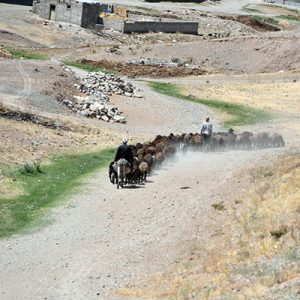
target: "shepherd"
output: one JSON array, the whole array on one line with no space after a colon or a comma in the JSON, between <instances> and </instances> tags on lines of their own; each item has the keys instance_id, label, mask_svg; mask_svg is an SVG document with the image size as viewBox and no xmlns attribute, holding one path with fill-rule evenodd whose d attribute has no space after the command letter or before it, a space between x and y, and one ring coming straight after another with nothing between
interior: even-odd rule
<instances>
[{"instance_id":1,"label":"shepherd","mask_svg":"<svg viewBox=\"0 0 300 300\"><path fill-rule=\"evenodd\" d=\"M122 140L122 144L118 147L117 153L116 153L114 161L116 162L120 159L122 158L126 160L127 160L130 165L130 168L132 168L133 162L134 156L133 158L133 153L131 147L127 144L129 139L125 138Z\"/></svg>"},{"instance_id":2,"label":"shepherd","mask_svg":"<svg viewBox=\"0 0 300 300\"><path fill-rule=\"evenodd\" d=\"M211 136L213 131L213 127L211 123L210 124L210 119L208 116L205 121L205 122L202 123L201 130L201 135L202 135L204 139L204 143L206 144L210 142Z\"/></svg>"}]
</instances>

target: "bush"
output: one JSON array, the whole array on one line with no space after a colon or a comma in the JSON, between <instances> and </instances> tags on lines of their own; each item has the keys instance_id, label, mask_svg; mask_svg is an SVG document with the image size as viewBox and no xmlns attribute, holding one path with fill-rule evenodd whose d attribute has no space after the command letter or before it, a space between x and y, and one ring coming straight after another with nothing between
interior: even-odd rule
<instances>
[{"instance_id":1,"label":"bush","mask_svg":"<svg viewBox=\"0 0 300 300\"><path fill-rule=\"evenodd\" d=\"M41 162L40 160L36 160L30 163L28 162L24 162L22 166L20 167L19 172L24 175L32 174L37 173L42 173L41 166Z\"/></svg>"}]
</instances>

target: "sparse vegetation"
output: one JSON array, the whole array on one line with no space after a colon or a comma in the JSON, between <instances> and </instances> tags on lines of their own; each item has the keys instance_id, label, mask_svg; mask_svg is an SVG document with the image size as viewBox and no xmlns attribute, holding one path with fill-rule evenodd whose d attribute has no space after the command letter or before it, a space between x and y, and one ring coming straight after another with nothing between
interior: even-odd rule
<instances>
[{"instance_id":1,"label":"sparse vegetation","mask_svg":"<svg viewBox=\"0 0 300 300\"><path fill-rule=\"evenodd\" d=\"M220 203L216 203L212 204L212 207L216 210L217 210L221 211L226 210L225 206L223 202L218 202Z\"/></svg>"},{"instance_id":2,"label":"sparse vegetation","mask_svg":"<svg viewBox=\"0 0 300 300\"><path fill-rule=\"evenodd\" d=\"M247 8L247 7L243 9L245 11L249 13L262 13L258 10L253 8Z\"/></svg>"},{"instance_id":3,"label":"sparse vegetation","mask_svg":"<svg viewBox=\"0 0 300 300\"><path fill-rule=\"evenodd\" d=\"M271 167L267 166L263 166L257 169L252 171L253 172L252 175L254 177L258 176L263 177L269 177L274 175L274 173Z\"/></svg>"},{"instance_id":4,"label":"sparse vegetation","mask_svg":"<svg viewBox=\"0 0 300 300\"><path fill-rule=\"evenodd\" d=\"M278 229L271 230L270 232L271 236L275 238L275 239L279 239L280 238L284 235L288 233L289 229L288 231L288 226L284 225L280 225Z\"/></svg>"},{"instance_id":5,"label":"sparse vegetation","mask_svg":"<svg viewBox=\"0 0 300 300\"><path fill-rule=\"evenodd\" d=\"M38 53L21 50L16 49L8 48L8 52L12 55L12 57L16 58L20 58L36 60L43 60L47 59L47 56Z\"/></svg>"},{"instance_id":6,"label":"sparse vegetation","mask_svg":"<svg viewBox=\"0 0 300 300\"><path fill-rule=\"evenodd\" d=\"M258 15L253 15L255 16L251 16L252 18L262 22L265 23L277 26L278 24L279 26L279 21L277 19L269 17L266 17Z\"/></svg>"},{"instance_id":7,"label":"sparse vegetation","mask_svg":"<svg viewBox=\"0 0 300 300\"><path fill-rule=\"evenodd\" d=\"M282 16L278 16L278 18L290 21L293 21L300 22L300 16L286 15L280 15Z\"/></svg>"},{"instance_id":8,"label":"sparse vegetation","mask_svg":"<svg viewBox=\"0 0 300 300\"><path fill-rule=\"evenodd\" d=\"M228 209L228 218L219 231L214 233L209 243L204 246L200 243L197 247L194 242L187 257L170 272L163 274L157 274L144 288L138 289L133 288L119 290L120 295L156 298L186 299L285 299L283 295L289 295L289 299L298 299L299 293L300 245L299 225L300 197L300 155L295 155L282 158L274 168L275 176L265 178L256 171L253 180L264 187L250 191L238 205L234 202Z\"/></svg>"},{"instance_id":9,"label":"sparse vegetation","mask_svg":"<svg viewBox=\"0 0 300 300\"><path fill-rule=\"evenodd\" d=\"M261 110L239 104L236 104L218 100L201 99L191 95L184 95L181 91L180 87L176 85L169 83L150 81L148 83L154 91L166 95L189 101L196 102L229 114L231 118L225 121L224 125L228 127L240 125L253 124L265 121L271 118L270 114Z\"/></svg>"},{"instance_id":10,"label":"sparse vegetation","mask_svg":"<svg viewBox=\"0 0 300 300\"><path fill-rule=\"evenodd\" d=\"M171 62L175 63L179 63L180 62L180 58L176 57L173 57L171 60Z\"/></svg>"},{"instance_id":11,"label":"sparse vegetation","mask_svg":"<svg viewBox=\"0 0 300 300\"><path fill-rule=\"evenodd\" d=\"M0 237L9 236L24 229L29 227L37 217L41 215L47 207L49 207L61 199L74 188L79 186L82 177L108 164L112 157L114 150L103 150L95 153L91 153L68 155L55 157L51 159L49 164L41 166L40 162L26 163L19 169L8 169L2 170L5 175L14 179L15 184L21 185L23 188L22 194L8 199L0 199Z\"/></svg>"},{"instance_id":12,"label":"sparse vegetation","mask_svg":"<svg viewBox=\"0 0 300 300\"><path fill-rule=\"evenodd\" d=\"M110 53L117 53L119 50L119 45L114 45L110 47L109 50Z\"/></svg>"},{"instance_id":13,"label":"sparse vegetation","mask_svg":"<svg viewBox=\"0 0 300 300\"><path fill-rule=\"evenodd\" d=\"M78 62L73 62L65 61L64 64L70 66L85 70L85 71L90 72L97 72L110 73L114 73L113 71L105 69L105 68L90 66L92 65Z\"/></svg>"},{"instance_id":14,"label":"sparse vegetation","mask_svg":"<svg viewBox=\"0 0 300 300\"><path fill-rule=\"evenodd\" d=\"M40 160L36 160L31 163L29 162L24 162L20 168L19 167L19 172L24 175L30 174L41 173L42 173L41 166L41 162Z\"/></svg>"}]
</instances>

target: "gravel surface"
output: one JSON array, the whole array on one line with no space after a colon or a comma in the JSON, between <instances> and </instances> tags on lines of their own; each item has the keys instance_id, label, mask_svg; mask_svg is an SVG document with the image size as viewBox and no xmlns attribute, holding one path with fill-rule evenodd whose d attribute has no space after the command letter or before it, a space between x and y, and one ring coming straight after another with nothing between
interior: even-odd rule
<instances>
[{"instance_id":1,"label":"gravel surface","mask_svg":"<svg viewBox=\"0 0 300 300\"><path fill-rule=\"evenodd\" d=\"M190 153L170 163L151 177L149 182L138 188L119 190L112 186L105 171L99 172L85 182L84 189L78 190L67 203L53 210L50 225L22 236L18 236L0 241L1 264L0 275L0 294L2 300L29 299L118 299L114 293L115 289L136 283L154 272L162 271L172 262L188 241L197 239L204 242L213 232L220 220L216 212L211 208L211 204L221 201L230 201L240 193L247 190L247 176L240 174L240 170L245 169L273 155L281 153L283 149L276 150L270 149L258 151L238 151L218 153Z\"/></svg>"},{"instance_id":2,"label":"gravel surface","mask_svg":"<svg viewBox=\"0 0 300 300\"><path fill-rule=\"evenodd\" d=\"M0 74L0 92L2 96L0 101L4 104L13 108L39 114L48 114L57 115L61 114L70 115L70 111L61 103L55 100L55 98L62 93L67 92L68 88L69 88L66 83L70 82L74 79L63 73L61 68L47 62L16 59L2 59L0 62L0 67L2 71ZM60 86L53 87L52 84L57 81L60 81ZM64 85L64 91L61 90L60 87ZM8 95L10 99L6 99Z\"/></svg>"},{"instance_id":3,"label":"gravel surface","mask_svg":"<svg viewBox=\"0 0 300 300\"><path fill-rule=\"evenodd\" d=\"M119 107L127 117L127 124L105 124L105 126L122 131L124 131L124 135L128 135L131 137L138 136L142 138L148 139L158 134L163 134L191 132L199 131L199 128L206 116L209 115L214 123L216 131L219 127L219 124L215 117L215 114L204 106L194 103L176 99L176 98L165 96L152 91L145 82L139 81L134 81L134 86L141 91L143 98L131 98L113 95L111 98L110 102ZM75 68L71 69L76 72L78 76L82 77L86 76L86 71Z\"/></svg>"},{"instance_id":4,"label":"gravel surface","mask_svg":"<svg viewBox=\"0 0 300 300\"><path fill-rule=\"evenodd\" d=\"M132 98L118 98L110 100L115 104L128 116L126 130L129 132L142 133L146 136L148 133L152 135L163 134L191 132L199 131L200 126L207 115L209 115L214 124L216 130L220 127L215 117L215 114L204 106L194 103L162 95L152 91L149 87L142 83L135 82L135 86L141 89L144 96L142 99Z\"/></svg>"},{"instance_id":5,"label":"gravel surface","mask_svg":"<svg viewBox=\"0 0 300 300\"><path fill-rule=\"evenodd\" d=\"M214 72L233 73L245 73L274 72L282 70L287 70L300 71L300 52L298 51L300 47L300 35L298 34L288 36L280 33L280 35L261 36L214 40L215 41L204 41L185 43L166 44L162 43L153 45L150 49L147 45L141 47L133 54L125 48L121 51L124 58L132 59L137 57L152 58L157 58L169 60L173 58L188 59L194 64L199 65L202 69Z\"/></svg>"}]
</instances>

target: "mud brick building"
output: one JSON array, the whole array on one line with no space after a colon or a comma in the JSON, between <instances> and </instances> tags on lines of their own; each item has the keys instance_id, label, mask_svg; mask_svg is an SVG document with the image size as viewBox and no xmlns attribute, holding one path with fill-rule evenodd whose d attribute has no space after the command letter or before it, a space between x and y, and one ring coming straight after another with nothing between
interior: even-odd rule
<instances>
[{"instance_id":1,"label":"mud brick building","mask_svg":"<svg viewBox=\"0 0 300 300\"><path fill-rule=\"evenodd\" d=\"M99 21L99 14L102 8L101 3L91 3L81 2L69 0L37 0L33 2L33 12L37 13L40 17L49 20L61 22L65 22L78 25L85 28L95 28L95 26Z\"/></svg>"}]
</instances>

